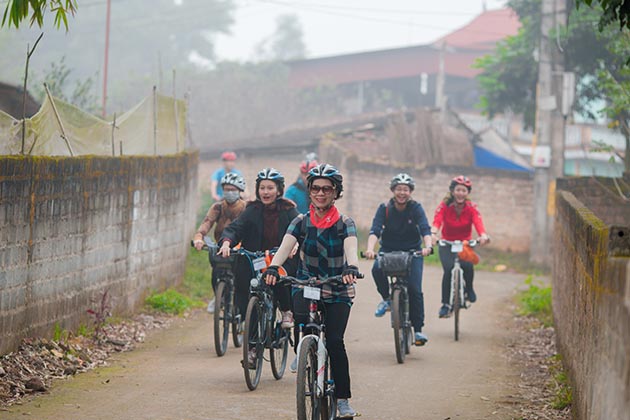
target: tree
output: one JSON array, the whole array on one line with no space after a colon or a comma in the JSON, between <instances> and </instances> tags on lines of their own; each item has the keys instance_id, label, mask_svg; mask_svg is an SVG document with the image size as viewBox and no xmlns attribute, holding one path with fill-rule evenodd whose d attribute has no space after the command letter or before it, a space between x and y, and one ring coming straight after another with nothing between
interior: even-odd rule
<instances>
[{"instance_id":1,"label":"tree","mask_svg":"<svg viewBox=\"0 0 630 420\"><path fill-rule=\"evenodd\" d=\"M77 8L77 4L76 0L8 0L0 27L6 24L11 28L12 24L15 28L19 27L22 21L28 18L30 13L30 25L36 24L41 28L44 22L44 15L49 8L55 14L54 25L58 28L63 24L66 30L68 30L68 14L74 15Z\"/></svg>"},{"instance_id":2,"label":"tree","mask_svg":"<svg viewBox=\"0 0 630 420\"><path fill-rule=\"evenodd\" d=\"M256 54L261 58L265 60L276 61L286 61L304 58L306 55L306 47L303 38L303 30L298 16L293 14L280 15L276 19L276 28L272 36L262 41L258 44Z\"/></svg>"},{"instance_id":3,"label":"tree","mask_svg":"<svg viewBox=\"0 0 630 420\"><path fill-rule=\"evenodd\" d=\"M591 8L569 9L567 27L557 28L553 36L564 52L566 70L575 72L577 81L575 111L586 118L593 119L603 114L610 120L611 126L619 129L626 138L627 147L630 136L630 115L627 110L630 100L627 96L630 91L630 71L624 59L630 55L629 31L608 26L599 31L594 24L599 18L600 11ZM534 127L537 73L536 48L539 44L540 28L540 0L513 0L508 3L520 17L522 26L518 34L499 43L494 53L479 59L475 65L483 71L477 78L483 91L479 105L483 112L490 117L507 109L523 115L525 126ZM593 103L606 103L602 109L593 109ZM626 171L630 168L626 152Z\"/></svg>"},{"instance_id":4,"label":"tree","mask_svg":"<svg viewBox=\"0 0 630 420\"><path fill-rule=\"evenodd\" d=\"M630 29L630 0L596 0L595 2L592 0L575 0L576 7L578 7L582 4L586 4L590 7L598 6L601 7L602 13L599 19L598 25L600 32L604 30L605 27L616 22L619 24L619 29L625 28Z\"/></svg>"}]
</instances>

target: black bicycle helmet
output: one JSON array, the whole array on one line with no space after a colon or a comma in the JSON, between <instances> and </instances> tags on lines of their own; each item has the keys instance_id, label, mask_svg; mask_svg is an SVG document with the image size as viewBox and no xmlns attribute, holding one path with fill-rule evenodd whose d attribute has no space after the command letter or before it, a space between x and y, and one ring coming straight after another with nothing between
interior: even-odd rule
<instances>
[{"instance_id":1,"label":"black bicycle helmet","mask_svg":"<svg viewBox=\"0 0 630 420\"><path fill-rule=\"evenodd\" d=\"M412 192L415 188L415 182L411 176L405 173L399 173L392 178L390 182L390 190L392 190L398 185L407 185L410 189Z\"/></svg>"},{"instance_id":2,"label":"black bicycle helmet","mask_svg":"<svg viewBox=\"0 0 630 420\"><path fill-rule=\"evenodd\" d=\"M259 186L261 181L266 180L270 180L274 182L277 186L279 192L279 196L282 196L284 194L285 180L284 176L275 168L264 168L257 174L256 181L256 197L260 200L259 191Z\"/></svg>"},{"instance_id":3,"label":"black bicycle helmet","mask_svg":"<svg viewBox=\"0 0 630 420\"><path fill-rule=\"evenodd\" d=\"M231 172L224 175L221 179L220 185L231 185L239 189L242 193L245 189L246 185L244 178L241 175Z\"/></svg>"},{"instance_id":4,"label":"black bicycle helmet","mask_svg":"<svg viewBox=\"0 0 630 420\"><path fill-rule=\"evenodd\" d=\"M343 188L343 178L339 171L333 166L329 164L324 163L315 167L310 170L307 176L307 183L309 190L314 180L321 178L330 180L335 188L336 192L336 200L342 196Z\"/></svg>"}]
</instances>

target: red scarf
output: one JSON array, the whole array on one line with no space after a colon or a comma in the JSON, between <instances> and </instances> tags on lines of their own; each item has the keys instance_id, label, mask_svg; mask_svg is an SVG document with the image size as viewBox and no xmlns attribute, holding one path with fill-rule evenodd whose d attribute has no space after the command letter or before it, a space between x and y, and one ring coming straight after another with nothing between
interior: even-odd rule
<instances>
[{"instance_id":1,"label":"red scarf","mask_svg":"<svg viewBox=\"0 0 630 420\"><path fill-rule=\"evenodd\" d=\"M325 214L321 219L316 215L316 208L310 203L310 220L313 226L317 227L319 229L325 229L329 228L335 224L339 219L340 215L337 209L334 205L329 208Z\"/></svg>"}]
</instances>

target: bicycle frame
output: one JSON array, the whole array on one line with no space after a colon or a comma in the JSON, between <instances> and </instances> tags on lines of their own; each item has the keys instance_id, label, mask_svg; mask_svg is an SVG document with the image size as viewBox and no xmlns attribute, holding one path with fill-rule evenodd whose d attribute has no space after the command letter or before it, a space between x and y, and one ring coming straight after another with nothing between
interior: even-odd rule
<instances>
[{"instance_id":1,"label":"bicycle frame","mask_svg":"<svg viewBox=\"0 0 630 420\"><path fill-rule=\"evenodd\" d=\"M309 322L305 325L301 324L299 327L299 339L297 349L297 355L299 355L302 344L307 337L311 337L316 341L317 345L317 397L320 398L324 395L325 389L324 385L325 365L328 355L325 343L325 324L321 321L322 317L321 311L318 308L318 300L309 300ZM303 332L305 328L317 330L318 334L310 334L304 335Z\"/></svg>"}]
</instances>

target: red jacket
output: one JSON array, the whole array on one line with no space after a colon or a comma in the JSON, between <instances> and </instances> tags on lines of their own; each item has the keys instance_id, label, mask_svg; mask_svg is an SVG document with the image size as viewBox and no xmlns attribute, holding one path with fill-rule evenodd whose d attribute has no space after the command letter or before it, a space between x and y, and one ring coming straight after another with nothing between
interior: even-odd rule
<instances>
[{"instance_id":1,"label":"red jacket","mask_svg":"<svg viewBox=\"0 0 630 420\"><path fill-rule=\"evenodd\" d=\"M433 225L437 228L442 228L442 238L449 241L460 240L470 240L472 237L472 226L474 225L475 229L479 235L483 235L485 231L481 215L476 204L470 201L466 201L461 213L458 217L454 203L447 205L443 200L436 209L433 221Z\"/></svg>"}]
</instances>

